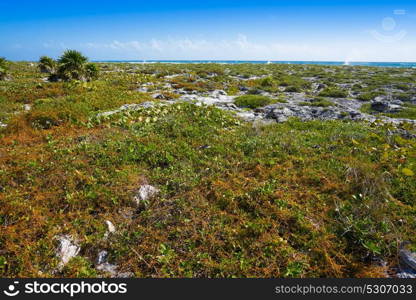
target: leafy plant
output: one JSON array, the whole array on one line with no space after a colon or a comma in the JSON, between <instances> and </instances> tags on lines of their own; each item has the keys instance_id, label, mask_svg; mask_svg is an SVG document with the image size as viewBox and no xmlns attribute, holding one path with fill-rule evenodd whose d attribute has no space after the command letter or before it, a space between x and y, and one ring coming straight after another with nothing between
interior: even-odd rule
<instances>
[{"instance_id":1,"label":"leafy plant","mask_svg":"<svg viewBox=\"0 0 416 300\"><path fill-rule=\"evenodd\" d=\"M57 69L57 62L53 59L47 56L41 56L39 60L39 68L42 73L47 73L52 74L56 73Z\"/></svg>"},{"instance_id":2,"label":"leafy plant","mask_svg":"<svg viewBox=\"0 0 416 300\"><path fill-rule=\"evenodd\" d=\"M0 57L0 80L2 80L6 79L8 71L8 64L6 59L2 57Z\"/></svg>"},{"instance_id":3,"label":"leafy plant","mask_svg":"<svg viewBox=\"0 0 416 300\"><path fill-rule=\"evenodd\" d=\"M323 98L318 97L314 99L313 99L309 102L303 102L299 103L299 105L304 106L324 107L334 106L334 103L330 101Z\"/></svg>"},{"instance_id":4,"label":"leafy plant","mask_svg":"<svg viewBox=\"0 0 416 300\"><path fill-rule=\"evenodd\" d=\"M286 92L293 93L297 93L301 91L299 87L295 86L290 86L286 88L285 91Z\"/></svg>"},{"instance_id":5,"label":"leafy plant","mask_svg":"<svg viewBox=\"0 0 416 300\"><path fill-rule=\"evenodd\" d=\"M244 95L236 98L235 99L235 104L240 107L255 108L260 107L273 103L273 99L270 98L266 96L258 95Z\"/></svg>"},{"instance_id":6,"label":"leafy plant","mask_svg":"<svg viewBox=\"0 0 416 300\"><path fill-rule=\"evenodd\" d=\"M357 98L358 100L365 101L370 101L381 95L385 94L381 92L367 92L365 93L361 93Z\"/></svg>"},{"instance_id":7,"label":"leafy plant","mask_svg":"<svg viewBox=\"0 0 416 300\"><path fill-rule=\"evenodd\" d=\"M97 65L92 63L89 63L85 65L85 69L86 77L89 79L97 79L99 74L99 70Z\"/></svg>"},{"instance_id":8,"label":"leafy plant","mask_svg":"<svg viewBox=\"0 0 416 300\"><path fill-rule=\"evenodd\" d=\"M42 56L39 61L39 67L41 72L48 73L50 74L49 79L51 81L56 81L60 80L67 81L75 80L84 81L89 81L98 78L99 70L96 64L88 63L88 58L83 55L79 51L73 50L66 50L57 61L56 61L51 58L46 56Z\"/></svg>"},{"instance_id":9,"label":"leafy plant","mask_svg":"<svg viewBox=\"0 0 416 300\"><path fill-rule=\"evenodd\" d=\"M58 76L64 80L68 81L69 80L86 80L86 70L85 66L88 61L88 58L82 55L79 51L73 50L66 50L63 54L58 60L59 67L58 68Z\"/></svg>"},{"instance_id":10,"label":"leafy plant","mask_svg":"<svg viewBox=\"0 0 416 300\"><path fill-rule=\"evenodd\" d=\"M341 98L345 98L349 95L348 94L345 90L343 90L336 88L326 88L320 92L318 96L325 97Z\"/></svg>"}]
</instances>

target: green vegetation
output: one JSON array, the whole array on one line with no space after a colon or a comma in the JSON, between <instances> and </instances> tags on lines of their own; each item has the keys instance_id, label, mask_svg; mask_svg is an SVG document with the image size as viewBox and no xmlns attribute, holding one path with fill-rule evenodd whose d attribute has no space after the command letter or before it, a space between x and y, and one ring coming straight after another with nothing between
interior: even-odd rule
<instances>
[{"instance_id":1,"label":"green vegetation","mask_svg":"<svg viewBox=\"0 0 416 300\"><path fill-rule=\"evenodd\" d=\"M0 58L0 80L4 80L6 77L8 71L7 60L5 58L1 57Z\"/></svg>"},{"instance_id":2,"label":"green vegetation","mask_svg":"<svg viewBox=\"0 0 416 300\"><path fill-rule=\"evenodd\" d=\"M376 111L371 108L371 104L370 103L366 103L362 105L360 109L361 112L366 113L374 113L378 111Z\"/></svg>"},{"instance_id":3,"label":"green vegetation","mask_svg":"<svg viewBox=\"0 0 416 300\"><path fill-rule=\"evenodd\" d=\"M46 56L42 56L39 60L39 68L42 73L50 73L48 74L56 73L57 69L57 62L51 58Z\"/></svg>"},{"instance_id":4,"label":"green vegetation","mask_svg":"<svg viewBox=\"0 0 416 300\"><path fill-rule=\"evenodd\" d=\"M265 106L267 105L275 102L274 100L266 96L258 95L244 95L236 98L235 99L235 104L239 107L244 107L253 109L259 107Z\"/></svg>"},{"instance_id":5,"label":"green vegetation","mask_svg":"<svg viewBox=\"0 0 416 300\"><path fill-rule=\"evenodd\" d=\"M322 107L326 107L333 106L334 104L334 103L324 98L318 97L313 99L309 102L303 102L299 103L299 105L304 106L309 106Z\"/></svg>"},{"instance_id":6,"label":"green vegetation","mask_svg":"<svg viewBox=\"0 0 416 300\"><path fill-rule=\"evenodd\" d=\"M343 90L336 88L326 88L318 94L320 95L318 96L325 97L341 98L345 98L349 95L348 94L345 90Z\"/></svg>"},{"instance_id":7,"label":"green vegetation","mask_svg":"<svg viewBox=\"0 0 416 300\"><path fill-rule=\"evenodd\" d=\"M405 108L399 112L392 114L386 114L387 116L397 118L403 118L416 120L416 105L414 104L406 103L402 106Z\"/></svg>"},{"instance_id":8,"label":"green vegetation","mask_svg":"<svg viewBox=\"0 0 416 300\"><path fill-rule=\"evenodd\" d=\"M368 103L361 106L361 112L368 113L373 113L390 117L395 118L402 118L416 120L416 105L408 103L405 103L402 110L398 112L392 113L380 113L376 111L371 108L371 104Z\"/></svg>"},{"instance_id":9,"label":"green vegetation","mask_svg":"<svg viewBox=\"0 0 416 300\"><path fill-rule=\"evenodd\" d=\"M394 86L398 89L403 90L401 91L406 91L410 90L410 88L408 84L396 84L396 86Z\"/></svg>"},{"instance_id":10,"label":"green vegetation","mask_svg":"<svg viewBox=\"0 0 416 300\"><path fill-rule=\"evenodd\" d=\"M65 81L77 80L82 81L89 81L98 78L99 70L96 64L88 63L88 58L84 56L79 52L75 50L66 50L60 58L56 61L51 58L46 56L42 56L39 61L39 68L42 73L49 73L50 75L49 79L52 81L62 80Z\"/></svg>"},{"instance_id":11,"label":"green vegetation","mask_svg":"<svg viewBox=\"0 0 416 300\"><path fill-rule=\"evenodd\" d=\"M409 101L416 95L409 93L394 93L393 96L394 99L397 99L403 101Z\"/></svg>"},{"instance_id":12,"label":"green vegetation","mask_svg":"<svg viewBox=\"0 0 416 300\"><path fill-rule=\"evenodd\" d=\"M358 100L365 101L369 101L373 100L377 97L382 95L385 93L379 92L364 92L366 93L361 93L357 98Z\"/></svg>"},{"instance_id":13,"label":"green vegetation","mask_svg":"<svg viewBox=\"0 0 416 300\"><path fill-rule=\"evenodd\" d=\"M259 81L242 79L239 75L272 77L263 85L274 89L285 83L308 92L309 85L302 78L314 75L327 84L334 81L349 82L358 79L378 89L405 81L410 86L416 77L416 70L406 69L406 76L390 69L282 65L148 64L99 64L104 71L95 81L44 82L42 73L28 63L10 63L9 74L13 80L0 82L0 121L8 125L0 129L0 277L83 277L110 276L94 266L99 251L108 250L110 262L118 265L120 271L131 272L140 277L384 277L389 266L397 264L398 243L409 240L415 248L416 170L416 140L402 136L395 126L346 121L301 121L292 119L284 123L266 125L241 121L232 113L214 107L178 102L174 104L154 100L151 95L156 90L177 97L169 87L205 93L215 90L261 89ZM56 235L69 234L81 245L81 253L58 272ZM143 209L138 209L133 199L144 182L161 190ZM279 100L256 95L235 98L241 107L259 107ZM125 104L141 103L153 100L154 106L97 117L98 113L116 109ZM116 226L116 233L106 236L106 219ZM314 98L308 105L329 105L329 99ZM397 128L415 135L415 128L403 123ZM372 263L381 259L387 262L386 268ZM77 70L68 62L69 78ZM410 104L400 114L416 108ZM22 105L31 105L31 110L25 110ZM146 86L149 92L137 89Z\"/></svg>"},{"instance_id":14,"label":"green vegetation","mask_svg":"<svg viewBox=\"0 0 416 300\"><path fill-rule=\"evenodd\" d=\"M262 87L271 87L275 86L276 83L272 77L266 77L259 80L259 85Z\"/></svg>"},{"instance_id":15,"label":"green vegetation","mask_svg":"<svg viewBox=\"0 0 416 300\"><path fill-rule=\"evenodd\" d=\"M290 86L286 88L285 91L285 92L294 93L300 92L302 90L298 87L294 86Z\"/></svg>"}]
</instances>

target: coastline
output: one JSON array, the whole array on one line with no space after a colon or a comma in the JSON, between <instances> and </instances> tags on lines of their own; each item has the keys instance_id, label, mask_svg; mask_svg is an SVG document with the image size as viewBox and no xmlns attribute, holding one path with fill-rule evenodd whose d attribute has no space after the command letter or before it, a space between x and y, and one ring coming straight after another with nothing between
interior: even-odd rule
<instances>
[{"instance_id":1,"label":"coastline","mask_svg":"<svg viewBox=\"0 0 416 300\"><path fill-rule=\"evenodd\" d=\"M355 66L378 67L406 68L416 68L416 62L356 62L334 61L284 61L250 60L93 60L93 62L102 63L121 63L144 64L154 64L158 63L175 64L283 64L306 65L336 66Z\"/></svg>"}]
</instances>

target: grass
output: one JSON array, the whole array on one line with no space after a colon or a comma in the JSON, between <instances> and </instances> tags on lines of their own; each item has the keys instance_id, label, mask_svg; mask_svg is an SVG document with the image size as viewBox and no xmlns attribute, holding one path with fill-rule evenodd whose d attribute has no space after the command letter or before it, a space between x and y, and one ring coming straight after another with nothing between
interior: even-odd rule
<instances>
[{"instance_id":1,"label":"grass","mask_svg":"<svg viewBox=\"0 0 416 300\"><path fill-rule=\"evenodd\" d=\"M301 89L298 87L294 86L290 86L286 88L285 91L286 92L293 93L297 93L301 92Z\"/></svg>"},{"instance_id":2,"label":"grass","mask_svg":"<svg viewBox=\"0 0 416 300\"><path fill-rule=\"evenodd\" d=\"M357 98L358 100L365 101L369 101L373 100L377 97L384 94L385 93L379 92L363 92L365 93L361 93Z\"/></svg>"},{"instance_id":3,"label":"grass","mask_svg":"<svg viewBox=\"0 0 416 300\"><path fill-rule=\"evenodd\" d=\"M0 83L1 118L9 127L0 130L0 277L84 277L109 276L93 267L99 250L108 250L110 262L117 264L120 270L132 272L137 277L342 277L383 276L385 270L372 264L373 259L382 259L392 266L397 260L397 244L408 239L415 247L416 167L415 140L402 138L389 126L374 126L366 123L337 121L296 121L267 125L256 125L239 121L233 114L211 107L182 103L163 105L163 101L151 108L115 114L108 117L96 117L97 112L110 110L127 103L139 103L152 100L150 94L137 92L138 85L149 82L162 85L170 80L149 75L153 72L173 74L193 73L194 79L181 78L177 81L193 84L204 78L198 85L201 89L222 88L245 84L236 79L221 80L221 68L229 68L229 74L247 73L256 76L272 73L274 78L283 78L281 72L293 67L299 76L305 72L292 66L229 66L150 64L146 65L104 64L102 77L91 83L42 83L42 74L28 64L18 63L11 66L13 80ZM58 234L69 234L78 240L82 250L62 271L56 272L58 261L55 252ZM160 188L160 194L149 202L145 209L138 210L133 201L134 194L143 182ZM117 232L104 239L106 230L105 219L116 225ZM325 74L324 69L314 66L309 72ZM22 104L33 105L29 112L22 111ZM212 71L220 75L210 78ZM361 72L359 67L350 72ZM414 133L413 128L402 126Z\"/></svg>"},{"instance_id":4,"label":"grass","mask_svg":"<svg viewBox=\"0 0 416 300\"><path fill-rule=\"evenodd\" d=\"M298 105L305 106L322 107L326 107L333 106L334 104L334 103L324 98L318 97L308 102L302 102Z\"/></svg>"},{"instance_id":5,"label":"grass","mask_svg":"<svg viewBox=\"0 0 416 300\"><path fill-rule=\"evenodd\" d=\"M275 103L275 100L269 97L260 95L244 95L242 96L236 97L234 103L239 107L244 107L253 109L256 108L265 106L272 103Z\"/></svg>"},{"instance_id":6,"label":"grass","mask_svg":"<svg viewBox=\"0 0 416 300\"><path fill-rule=\"evenodd\" d=\"M360 111L366 113L377 113L386 116L394 118L402 118L416 120L416 105L408 103L405 103L402 110L398 112L394 113L380 113L376 111L371 108L371 104L367 103L362 105Z\"/></svg>"},{"instance_id":7,"label":"grass","mask_svg":"<svg viewBox=\"0 0 416 300\"><path fill-rule=\"evenodd\" d=\"M385 114L388 116L396 118L403 118L416 120L416 105L408 103L406 103L402 106L405 108L399 112L392 114Z\"/></svg>"},{"instance_id":8,"label":"grass","mask_svg":"<svg viewBox=\"0 0 416 300\"><path fill-rule=\"evenodd\" d=\"M325 97L342 98L346 98L348 95L349 94L345 91L337 88L326 88L320 92L318 96Z\"/></svg>"}]
</instances>

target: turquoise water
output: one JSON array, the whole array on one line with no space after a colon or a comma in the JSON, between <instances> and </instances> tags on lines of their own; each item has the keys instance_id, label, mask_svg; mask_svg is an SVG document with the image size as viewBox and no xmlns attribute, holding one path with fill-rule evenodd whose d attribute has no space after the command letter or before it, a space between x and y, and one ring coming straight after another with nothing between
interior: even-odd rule
<instances>
[{"instance_id":1,"label":"turquoise water","mask_svg":"<svg viewBox=\"0 0 416 300\"><path fill-rule=\"evenodd\" d=\"M343 66L341 65L359 66L382 67L391 67L412 68L416 68L416 62L352 62L330 61L261 61L239 60L110 60L106 61L96 61L99 62L109 62L132 63L207 63L230 64L241 64L245 63L256 64L290 64L305 65L309 64L316 65Z\"/></svg>"}]
</instances>

